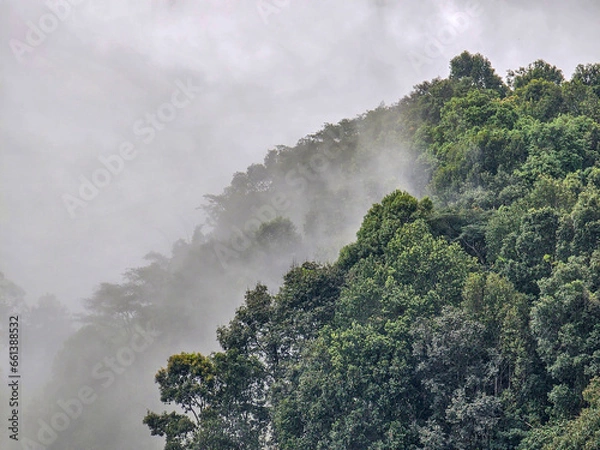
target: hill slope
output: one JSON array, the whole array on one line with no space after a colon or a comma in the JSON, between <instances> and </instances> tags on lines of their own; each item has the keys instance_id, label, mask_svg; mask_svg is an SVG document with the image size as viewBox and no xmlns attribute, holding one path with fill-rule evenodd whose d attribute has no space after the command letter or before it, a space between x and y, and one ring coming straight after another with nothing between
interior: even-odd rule
<instances>
[{"instance_id":1,"label":"hill slope","mask_svg":"<svg viewBox=\"0 0 600 450\"><path fill-rule=\"evenodd\" d=\"M422 83L395 105L379 107L356 118L325 127L294 146L269 150L264 162L235 175L229 187L220 195L207 196L208 233L198 228L192 240L175 244L172 257L151 254L148 266L129 270L121 284L103 284L89 300L84 327L73 335L55 362L55 379L40 405L55 405L56 399L76 397L80 386L91 386L100 398L70 428L57 433L52 445L88 445L111 436L115 446L158 446L140 422L147 410L162 410L149 376L174 352L157 376L162 401L183 407L178 412L146 415L145 422L154 434L166 436L168 449L209 448L353 449L418 448L594 448L600 352L599 262L600 216L600 65L579 66L569 82L557 68L540 60L510 73L506 84L483 56L464 53L451 60L449 77ZM230 324L218 329L219 352L214 353L214 326L232 317ZM31 421L39 417L51 420L53 407L41 408ZM124 395L133 399L126 411L114 412ZM144 350L132 351L140 336L147 338ZM245 303L234 312L245 289Z\"/></svg>"}]
</instances>

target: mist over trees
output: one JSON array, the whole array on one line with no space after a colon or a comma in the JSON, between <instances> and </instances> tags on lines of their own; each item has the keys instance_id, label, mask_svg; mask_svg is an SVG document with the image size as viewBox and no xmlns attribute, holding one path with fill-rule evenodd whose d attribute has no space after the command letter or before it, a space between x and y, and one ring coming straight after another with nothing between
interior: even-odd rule
<instances>
[{"instance_id":1,"label":"mist over trees","mask_svg":"<svg viewBox=\"0 0 600 450\"><path fill-rule=\"evenodd\" d=\"M450 61L450 77L422 83L398 103L324 129L300 141L294 150L283 148L270 152L263 167L256 165L237 175L224 195L208 197L218 230L228 214L246 211L233 222L242 223L255 207L265 202L278 177L267 176L289 158L301 162L318 154L337 162L335 175L358 173L348 169L358 159L373 160L385 150L385 162L395 166L398 156L428 174L427 184L403 175L422 199L398 189L374 204L364 217L354 243L345 246L332 264L304 263L292 267L275 291L260 283L250 289L229 324L217 330L221 351L204 355L197 352L174 354L156 376L162 402L180 406L181 412L148 413L143 420L153 435L166 437L166 449L208 448L363 449L595 448L600 445L595 417L599 349L597 264L598 168L600 138L597 64L579 65L569 82L558 68L540 60L509 73L505 84L484 56L465 52ZM362 201L346 191L340 199L330 188L331 181L317 177L301 191L308 199L302 240L315 241L327 230L339 230L347 220L347 204ZM362 173L358 165L359 181L381 172ZM316 216L321 227L317 234L310 226ZM386 185L369 180L378 193ZM251 258L257 247L247 246ZM276 191L294 196L281 186ZM298 224L298 210L291 220Z\"/></svg>"},{"instance_id":2,"label":"mist over trees","mask_svg":"<svg viewBox=\"0 0 600 450\"><path fill-rule=\"evenodd\" d=\"M170 256L149 253L146 265L128 270L120 283L102 283L87 301L76 327L57 299L45 297L27 313L34 333L39 317L51 318L56 341L64 344L53 362L43 360L44 350L34 357L52 378L28 405L24 437L31 448L280 449L590 449L599 447L600 313L600 64L579 65L568 81L559 68L541 60L509 72L505 83L484 56L465 52L450 60L450 76L422 82L394 105L381 105L354 118L327 125L290 147L279 146L267 152L263 162L236 174L224 192L205 196L202 206L210 219L188 239L176 242ZM24 293L2 277L0 308L16 308ZM58 414L68 414L68 426L56 427Z\"/></svg>"}]
</instances>

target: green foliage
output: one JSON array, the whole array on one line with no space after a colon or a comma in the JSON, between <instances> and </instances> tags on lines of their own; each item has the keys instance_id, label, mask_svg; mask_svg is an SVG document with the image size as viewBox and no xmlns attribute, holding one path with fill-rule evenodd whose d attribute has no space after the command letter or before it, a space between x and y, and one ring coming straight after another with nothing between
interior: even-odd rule
<instances>
[{"instance_id":1,"label":"green foliage","mask_svg":"<svg viewBox=\"0 0 600 450\"><path fill-rule=\"evenodd\" d=\"M545 450L592 450L600 448L600 379L594 377L583 392L583 397L589 406L581 411L578 417L565 424L561 430L561 434L553 439L552 442L545 446Z\"/></svg>"},{"instance_id":2,"label":"green foliage","mask_svg":"<svg viewBox=\"0 0 600 450\"><path fill-rule=\"evenodd\" d=\"M143 422L149 427L153 435L166 436L166 450L176 450L194 448L199 445L203 447L225 449L238 449L242 447L250 449L260 449L264 441L265 423L267 413L259 394L263 376L262 365L254 358L249 358L234 351L223 353L217 353L207 357L197 353L183 353L171 356L166 369L161 369L156 375L156 381L159 385L162 403L175 403L187 414L179 414L175 412L159 414L148 412Z\"/></svg>"},{"instance_id":3,"label":"green foliage","mask_svg":"<svg viewBox=\"0 0 600 450\"><path fill-rule=\"evenodd\" d=\"M593 64L588 64L584 65L582 64L578 64L573 75L571 81L576 83L580 83L583 85L591 87L596 95L600 97L600 63Z\"/></svg>"},{"instance_id":4,"label":"green foliage","mask_svg":"<svg viewBox=\"0 0 600 450\"><path fill-rule=\"evenodd\" d=\"M478 53L473 55L465 51L458 56L452 59L450 63L450 74L449 78L452 80L464 80L469 84L479 89L489 89L494 90L502 94L506 93L506 88L503 83L501 78L494 71L489 60Z\"/></svg>"},{"instance_id":5,"label":"green foliage","mask_svg":"<svg viewBox=\"0 0 600 450\"><path fill-rule=\"evenodd\" d=\"M279 393L274 410L274 425L281 448L300 449L308 448L325 449L377 449L414 448L415 438L409 424L413 406L410 401L413 393L408 362L410 353L405 340L407 326L402 323L390 322L382 327L355 324L346 329L336 330L325 328L317 340L297 367L291 385L283 392Z\"/></svg>"},{"instance_id":6,"label":"green foliage","mask_svg":"<svg viewBox=\"0 0 600 450\"><path fill-rule=\"evenodd\" d=\"M577 254L583 253L589 254L596 249L600 240L600 191L594 187L590 187L581 193L577 202L573 209L570 217L573 229L572 240L572 253Z\"/></svg>"},{"instance_id":7,"label":"green foliage","mask_svg":"<svg viewBox=\"0 0 600 450\"><path fill-rule=\"evenodd\" d=\"M599 96L600 90L600 85L588 85L583 81L574 79L570 82L566 83L562 86L564 103L563 108L564 111L574 116L585 116L591 118L596 122L600 122L600 100Z\"/></svg>"},{"instance_id":8,"label":"green foliage","mask_svg":"<svg viewBox=\"0 0 600 450\"><path fill-rule=\"evenodd\" d=\"M396 191L384 197L382 201L372 206L365 217L357 235L357 242L346 247L341 250L338 265L346 270L361 259L370 255L378 256L383 254L387 245L393 238L398 228L405 224L429 215L433 207L432 203L427 197L419 201L404 191Z\"/></svg>"},{"instance_id":9,"label":"green foliage","mask_svg":"<svg viewBox=\"0 0 600 450\"><path fill-rule=\"evenodd\" d=\"M600 374L600 324L600 307L595 293L590 291L592 275L585 259L572 257L567 263L559 262L553 270L552 276L540 282L540 297L532 309L532 329L537 340L539 353L546 365L549 373L557 383L548 396L554 405L554 415L561 418L569 418L579 410L582 401L581 393L591 377Z\"/></svg>"},{"instance_id":10,"label":"green foliage","mask_svg":"<svg viewBox=\"0 0 600 450\"><path fill-rule=\"evenodd\" d=\"M487 447L496 432L496 427L501 416L501 404L497 394L497 379L499 372L499 360L493 347L486 342L485 327L481 324L468 318L464 312L446 307L438 317L417 323L414 329L414 353L417 360L416 374L423 388L421 390L422 404L427 405L431 412L426 424L421 431L421 441L427 448L438 449L460 448L465 449Z\"/></svg>"},{"instance_id":11,"label":"green foliage","mask_svg":"<svg viewBox=\"0 0 600 450\"><path fill-rule=\"evenodd\" d=\"M442 238L434 239L424 221L420 220L402 228L388 245L388 264L391 270L390 274L400 285L409 286L416 295L430 298L426 306L435 310L441 306L441 301L445 304L456 304L460 301L463 284L468 273L475 269L475 261L464 252L457 243L449 244Z\"/></svg>"},{"instance_id":12,"label":"green foliage","mask_svg":"<svg viewBox=\"0 0 600 450\"><path fill-rule=\"evenodd\" d=\"M503 235L502 242L500 246L495 237L490 236L490 240L494 241L493 245L498 251L496 260L497 270L511 280L520 291L529 294L536 294L538 290L537 281L550 275L551 269L550 263L554 256L556 250L559 221L559 217L553 209L547 207L539 210L532 209L522 214L520 218L513 217L514 222L510 224L502 224L497 221L494 222L494 227L507 225L513 230ZM493 230L495 232L502 232L502 228Z\"/></svg>"},{"instance_id":13,"label":"green foliage","mask_svg":"<svg viewBox=\"0 0 600 450\"><path fill-rule=\"evenodd\" d=\"M537 60L526 67L522 67L514 71L509 69L507 79L509 87L516 89L526 86L534 80L544 80L559 85L565 80L561 70L542 60Z\"/></svg>"},{"instance_id":14,"label":"green foliage","mask_svg":"<svg viewBox=\"0 0 600 450\"><path fill-rule=\"evenodd\" d=\"M564 109L564 103L563 92L561 87L550 81L542 79L533 79L527 84L515 90L516 104L522 108L525 114L541 121L548 121L558 116Z\"/></svg>"},{"instance_id":15,"label":"green foliage","mask_svg":"<svg viewBox=\"0 0 600 450\"><path fill-rule=\"evenodd\" d=\"M144 419L144 423L150 428L151 434L166 437L166 441L165 450L182 450L191 442L189 437L195 429L194 423L186 416L172 412L168 414L166 412L160 415L149 412Z\"/></svg>"},{"instance_id":16,"label":"green foliage","mask_svg":"<svg viewBox=\"0 0 600 450\"><path fill-rule=\"evenodd\" d=\"M244 354L258 353L262 349L263 342L266 337L266 328L270 321L273 310L273 301L272 297L269 293L266 286L258 284L253 290L247 290L245 298L245 304L237 309L234 319L225 327L220 327L217 331L218 340L223 349L227 351L235 349Z\"/></svg>"}]
</instances>

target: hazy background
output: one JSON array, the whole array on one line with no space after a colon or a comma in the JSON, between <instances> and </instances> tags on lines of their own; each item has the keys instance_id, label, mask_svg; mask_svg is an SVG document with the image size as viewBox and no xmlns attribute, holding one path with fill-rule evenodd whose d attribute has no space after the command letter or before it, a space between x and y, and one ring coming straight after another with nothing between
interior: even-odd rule
<instances>
[{"instance_id":1,"label":"hazy background","mask_svg":"<svg viewBox=\"0 0 600 450\"><path fill-rule=\"evenodd\" d=\"M0 186L0 272L26 290L30 304L47 291L76 311L100 281L118 282L125 268L141 265L143 255L152 250L169 254L174 240L190 238L196 225L205 220L199 209L205 193L219 193L229 182L233 173L262 160L267 150L278 144L290 145L328 122L335 122L376 107L380 102L394 103L419 82L448 73L448 61L465 49L486 55L500 75L540 58L560 67L568 79L576 64L599 61L599 5L593 1L449 1L361 0L346 1L254 0L125 0L81 1L40 44L18 58L13 50L15 39L25 43L30 21L37 26L48 9L45 1L0 0ZM77 196L82 176L88 179L102 166L97 157L115 154L125 140L134 143L137 154L73 219L61 198L66 194ZM170 99L178 81L202 87L194 99L146 145L134 132L134 124Z\"/></svg>"}]
</instances>

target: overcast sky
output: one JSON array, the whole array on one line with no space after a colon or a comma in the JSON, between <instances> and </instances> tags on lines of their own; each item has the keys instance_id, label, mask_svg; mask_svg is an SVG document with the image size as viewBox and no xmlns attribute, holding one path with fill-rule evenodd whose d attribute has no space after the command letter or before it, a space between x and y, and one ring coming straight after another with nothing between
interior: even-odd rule
<instances>
[{"instance_id":1,"label":"overcast sky","mask_svg":"<svg viewBox=\"0 0 600 450\"><path fill-rule=\"evenodd\" d=\"M75 309L100 281L118 281L124 269L140 265L145 254L152 250L169 254L174 240L190 237L196 224L204 221L199 206L205 193L219 193L229 182L233 173L262 160L268 150L278 144L290 145L328 122L336 122L376 107L383 101L393 104L421 81L448 74L449 59L466 49L486 55L500 75L540 58L560 67L568 78L578 63L600 62L599 1L541 1L283 0L73 0L68 9L59 0L0 0L0 271L27 291L29 303L49 291Z\"/></svg>"}]
</instances>

